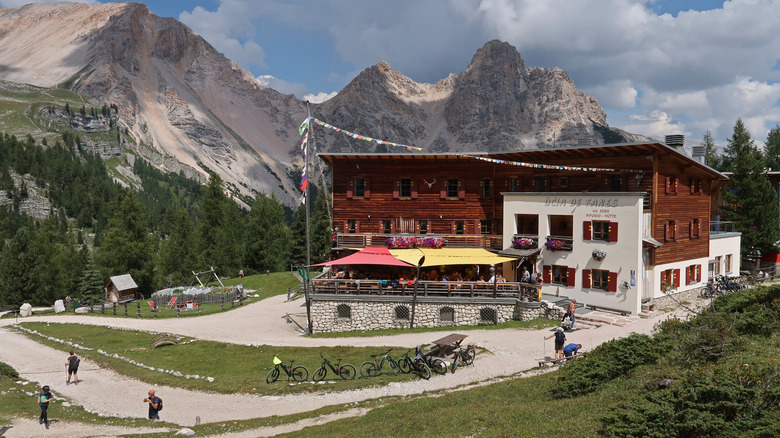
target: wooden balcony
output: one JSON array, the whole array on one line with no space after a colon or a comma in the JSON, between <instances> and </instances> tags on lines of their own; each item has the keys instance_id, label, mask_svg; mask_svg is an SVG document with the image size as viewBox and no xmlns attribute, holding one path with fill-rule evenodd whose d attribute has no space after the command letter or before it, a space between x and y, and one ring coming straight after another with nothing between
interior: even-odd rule
<instances>
[{"instance_id":1,"label":"wooden balcony","mask_svg":"<svg viewBox=\"0 0 780 438\"><path fill-rule=\"evenodd\" d=\"M523 301L539 301L541 285L534 285L526 283L510 282L497 283L473 282L462 281L458 282L418 281L417 286L417 296L431 297L474 298L517 298ZM327 278L312 279L313 289L313 294L325 294L359 296L371 297L369 296L412 296L415 292L414 285L401 284L388 280L375 280L363 279L359 280Z\"/></svg>"},{"instance_id":2,"label":"wooden balcony","mask_svg":"<svg viewBox=\"0 0 780 438\"><path fill-rule=\"evenodd\" d=\"M546 249L550 249L546 242L551 240L555 241L559 241L563 242L563 246L553 251L567 251L571 252L573 248L573 238L568 236L547 236L544 246Z\"/></svg>"},{"instance_id":3,"label":"wooden balcony","mask_svg":"<svg viewBox=\"0 0 780 438\"><path fill-rule=\"evenodd\" d=\"M498 250L502 249L502 241L503 237L501 235L461 234L391 234L369 233L337 233L334 246L342 248L362 248L372 246L387 246L386 241L390 238L400 237L405 238L415 237L420 238L442 238L446 241L443 247L456 248L478 248Z\"/></svg>"}]
</instances>

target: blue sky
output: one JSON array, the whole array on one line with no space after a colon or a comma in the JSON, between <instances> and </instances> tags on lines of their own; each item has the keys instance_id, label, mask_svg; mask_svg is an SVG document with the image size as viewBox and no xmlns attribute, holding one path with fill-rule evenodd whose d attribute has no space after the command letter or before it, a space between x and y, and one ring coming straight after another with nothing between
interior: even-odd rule
<instances>
[{"instance_id":1,"label":"blue sky","mask_svg":"<svg viewBox=\"0 0 780 438\"><path fill-rule=\"evenodd\" d=\"M521 54L527 67L564 68L580 90L597 99L606 112L609 125L660 139L667 134L683 134L699 141L709 129L718 143L724 146L738 117L743 120L758 144L765 142L768 131L780 122L780 36L780 0L436 0L397 0L390 2L363 0L149 0L143 2L157 15L177 18L251 73L264 85L315 102L337 93L362 70L383 61L415 81L430 83L466 69L475 51L492 38L510 42ZM31 2L23 0L0 0L0 6L12 7Z\"/></svg>"}]
</instances>

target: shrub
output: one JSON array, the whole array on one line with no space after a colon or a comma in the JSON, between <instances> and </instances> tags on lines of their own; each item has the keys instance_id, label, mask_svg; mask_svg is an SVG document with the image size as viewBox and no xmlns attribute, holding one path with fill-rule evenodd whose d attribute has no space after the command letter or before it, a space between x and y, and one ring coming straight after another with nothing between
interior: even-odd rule
<instances>
[{"instance_id":1,"label":"shrub","mask_svg":"<svg viewBox=\"0 0 780 438\"><path fill-rule=\"evenodd\" d=\"M626 375L637 366L655 362L659 357L660 353L657 343L647 335L633 334L626 338L612 340L602 344L584 358L576 360L561 369L558 379L552 389L553 396L560 397L573 397L596 391L603 385L618 377Z\"/></svg>"},{"instance_id":2,"label":"shrub","mask_svg":"<svg viewBox=\"0 0 780 438\"><path fill-rule=\"evenodd\" d=\"M0 362L0 376L4 376L8 377L12 379L18 379L19 375L17 371L12 367L4 362Z\"/></svg>"}]
</instances>

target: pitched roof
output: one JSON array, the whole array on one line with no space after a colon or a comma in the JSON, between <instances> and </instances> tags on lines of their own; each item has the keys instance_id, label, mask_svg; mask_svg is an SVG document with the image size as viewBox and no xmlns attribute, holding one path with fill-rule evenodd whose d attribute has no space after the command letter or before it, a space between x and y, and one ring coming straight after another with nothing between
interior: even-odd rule
<instances>
[{"instance_id":1,"label":"pitched roof","mask_svg":"<svg viewBox=\"0 0 780 438\"><path fill-rule=\"evenodd\" d=\"M136 289L138 286L132 278L130 274L121 275L110 277L109 283L113 283L119 292L120 291L132 289Z\"/></svg>"}]
</instances>

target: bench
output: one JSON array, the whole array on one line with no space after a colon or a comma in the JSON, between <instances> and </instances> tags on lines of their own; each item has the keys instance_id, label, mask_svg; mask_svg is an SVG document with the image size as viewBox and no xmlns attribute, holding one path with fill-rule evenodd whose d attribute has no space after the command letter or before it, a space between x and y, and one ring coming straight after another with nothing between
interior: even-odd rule
<instances>
[{"instance_id":1,"label":"bench","mask_svg":"<svg viewBox=\"0 0 780 438\"><path fill-rule=\"evenodd\" d=\"M436 354L438 356L445 357L458 348L467 335L453 333L442 338L436 340L432 342L437 350L432 351L432 354Z\"/></svg>"}]
</instances>

